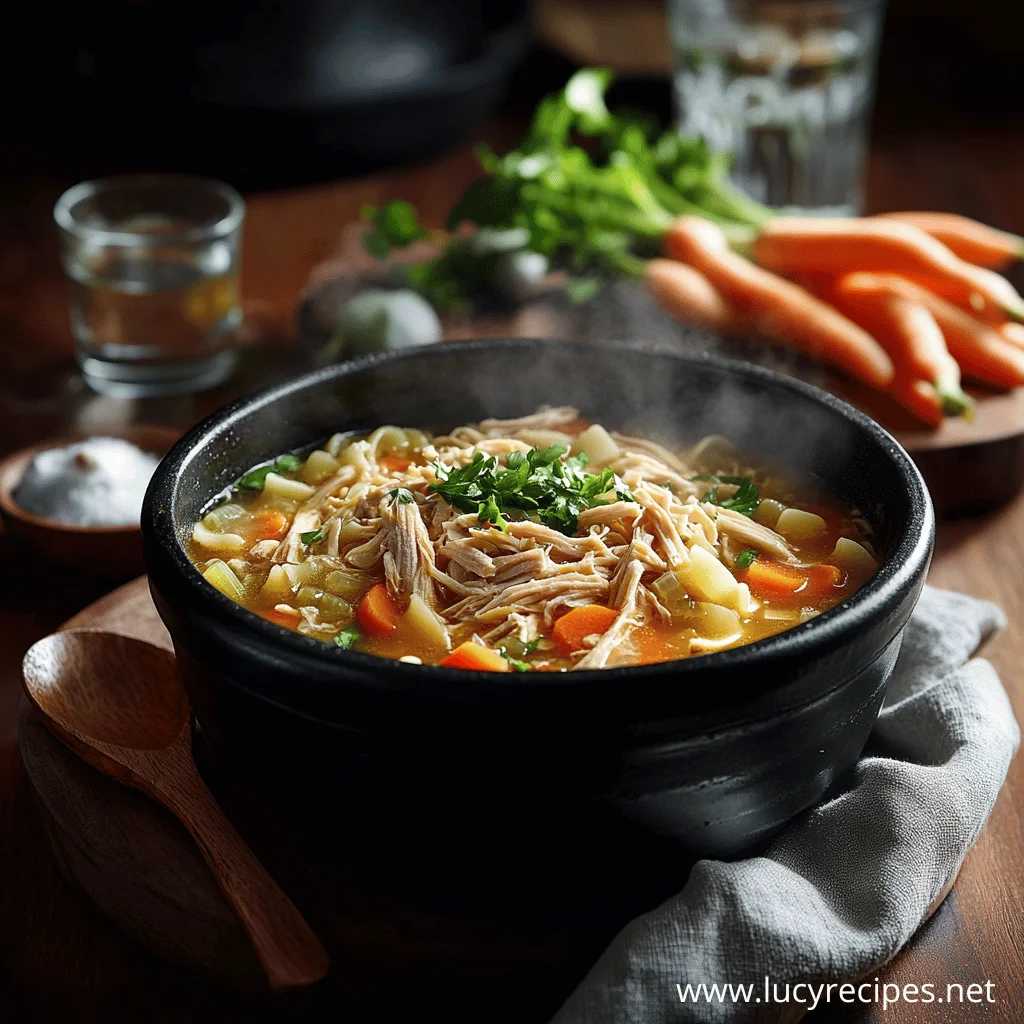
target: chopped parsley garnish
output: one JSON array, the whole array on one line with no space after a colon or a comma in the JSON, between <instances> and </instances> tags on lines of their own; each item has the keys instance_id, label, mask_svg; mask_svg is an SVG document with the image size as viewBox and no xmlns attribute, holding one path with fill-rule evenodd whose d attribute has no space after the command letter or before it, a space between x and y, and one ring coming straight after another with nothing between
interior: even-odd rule
<instances>
[{"instance_id":1,"label":"chopped parsley garnish","mask_svg":"<svg viewBox=\"0 0 1024 1024\"><path fill-rule=\"evenodd\" d=\"M395 488L389 491L389 496L395 501L400 504L409 504L414 502L413 494L407 488Z\"/></svg>"},{"instance_id":2,"label":"chopped parsley garnish","mask_svg":"<svg viewBox=\"0 0 1024 1024\"><path fill-rule=\"evenodd\" d=\"M463 512L476 512L480 523L489 523L501 530L507 530L506 513L519 511L569 536L576 532L579 514L586 509L606 503L602 497L614 488L617 480L609 467L596 474L584 472L588 459L585 452L562 459L568 449L566 445L557 443L544 450L515 451L509 454L503 468L496 458L477 452L470 463L463 467L449 468L438 462L433 465L437 478L429 487ZM634 500L624 491L616 491L623 500Z\"/></svg>"},{"instance_id":3,"label":"chopped parsley garnish","mask_svg":"<svg viewBox=\"0 0 1024 1024\"><path fill-rule=\"evenodd\" d=\"M531 667L527 662L513 658L503 649L499 649L499 652L512 669L519 672L526 672L531 671Z\"/></svg>"},{"instance_id":4,"label":"chopped parsley garnish","mask_svg":"<svg viewBox=\"0 0 1024 1024\"><path fill-rule=\"evenodd\" d=\"M246 490L263 491L267 475L272 472L280 474L297 470L302 464L302 460L294 454L286 454L281 456L271 464L252 470L241 477L235 486L235 490Z\"/></svg>"},{"instance_id":5,"label":"chopped parsley garnish","mask_svg":"<svg viewBox=\"0 0 1024 1024\"><path fill-rule=\"evenodd\" d=\"M361 635L357 625L352 623L340 631L334 638L334 644L343 649L351 649L360 638Z\"/></svg>"},{"instance_id":6,"label":"chopped parsley garnish","mask_svg":"<svg viewBox=\"0 0 1024 1024\"><path fill-rule=\"evenodd\" d=\"M710 503L729 510L734 511L751 518L759 503L759 490L749 477L739 477L719 475L714 477L699 476L691 478L701 480L712 479L725 484L735 485L737 489L733 495L719 501L718 494L718 483L710 488L703 499Z\"/></svg>"},{"instance_id":7,"label":"chopped parsley garnish","mask_svg":"<svg viewBox=\"0 0 1024 1024\"><path fill-rule=\"evenodd\" d=\"M304 532L299 535L301 542L305 545L310 545L318 542L324 537L324 527L321 526L311 531Z\"/></svg>"},{"instance_id":8,"label":"chopped parsley garnish","mask_svg":"<svg viewBox=\"0 0 1024 1024\"><path fill-rule=\"evenodd\" d=\"M748 570L756 558L758 553L755 549L749 548L741 552L736 556L735 563L736 568L740 570Z\"/></svg>"}]
</instances>

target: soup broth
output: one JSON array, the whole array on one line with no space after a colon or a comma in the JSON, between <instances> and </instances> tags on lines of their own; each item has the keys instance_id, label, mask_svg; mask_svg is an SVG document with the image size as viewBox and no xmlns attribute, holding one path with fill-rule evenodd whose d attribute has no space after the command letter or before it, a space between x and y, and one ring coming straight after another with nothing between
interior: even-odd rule
<instances>
[{"instance_id":1,"label":"soup broth","mask_svg":"<svg viewBox=\"0 0 1024 1024\"><path fill-rule=\"evenodd\" d=\"M784 631L840 603L875 574L879 560L863 518L836 499L761 468L747 466L723 438L708 438L684 454L649 440L624 436L580 419L575 408L548 408L516 420L488 420L435 436L421 430L384 426L367 435L336 435L307 456L287 454L244 475L226 497L194 525L188 556L210 584L254 613L280 626L341 647L408 662L491 671L566 671L670 661L735 647Z\"/></svg>"}]
</instances>

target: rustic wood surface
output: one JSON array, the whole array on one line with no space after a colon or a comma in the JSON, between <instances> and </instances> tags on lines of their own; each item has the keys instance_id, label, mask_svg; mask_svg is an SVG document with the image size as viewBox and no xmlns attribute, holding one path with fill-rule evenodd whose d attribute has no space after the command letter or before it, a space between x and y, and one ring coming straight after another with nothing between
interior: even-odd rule
<instances>
[{"instance_id":1,"label":"rustic wood surface","mask_svg":"<svg viewBox=\"0 0 1024 1024\"><path fill-rule=\"evenodd\" d=\"M105 591L105 585L48 569L8 537L0 537L0 1015L9 1020L79 1020L179 1022L263 1021L277 1019L277 1012L214 989L143 950L105 920L61 878L26 783L16 738L19 665L26 648ZM101 426L139 419L185 426L221 399L215 394L187 400L134 405L88 395L73 372L64 285L50 221L51 204L68 181L60 172L13 154L0 173L0 450L6 451L76 426ZM993 983L996 1004L935 1007L909 1003L818 1011L822 1020L895 1022L1024 1021L1024 771L1018 758L986 828L948 899L912 943L879 976L882 983ZM250 196L244 248L243 284L249 328L271 347L286 349L297 302L313 267L329 259L361 205L400 196L415 202L427 223L441 223L452 195L476 175L469 146L464 146L420 166L338 183ZM868 180L869 209L929 208L959 211L1024 234L1024 170L1018 158L1022 140L1018 131L963 130L952 133L907 132L875 138ZM996 600L1006 610L1010 625L987 652L1001 673L1019 718L1024 718L1024 495L994 513L942 526L931 582ZM499 147L515 137L518 125L497 120L482 134ZM426 1012L411 993L397 993L417 1016ZM258 378L259 365L236 386Z\"/></svg>"},{"instance_id":2,"label":"rustic wood surface","mask_svg":"<svg viewBox=\"0 0 1024 1024\"><path fill-rule=\"evenodd\" d=\"M25 692L48 726L91 767L158 800L186 826L242 924L275 992L319 982L329 969L326 952L300 913L248 848L208 790L193 761L189 706L173 655L152 643L106 631L58 632L34 644L24 660Z\"/></svg>"}]
</instances>

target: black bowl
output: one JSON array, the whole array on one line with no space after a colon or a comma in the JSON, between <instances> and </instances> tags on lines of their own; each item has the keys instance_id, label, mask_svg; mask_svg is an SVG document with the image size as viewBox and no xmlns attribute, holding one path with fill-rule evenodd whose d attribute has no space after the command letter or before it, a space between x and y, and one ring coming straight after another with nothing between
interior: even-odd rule
<instances>
[{"instance_id":1,"label":"black bowl","mask_svg":"<svg viewBox=\"0 0 1024 1024\"><path fill-rule=\"evenodd\" d=\"M624 346L526 340L489 340L368 358L310 374L230 405L189 432L159 465L146 499L141 524L154 600L174 642L192 705L212 758L293 818L316 850L333 849L368 882L422 901L483 914L569 914L641 907L681 884L684 860L699 856L732 857L754 850L815 801L857 760L877 716L908 619L922 589L933 543L933 511L919 473L901 447L873 421L823 391L750 365ZM324 439L332 432L389 423L435 427L526 413L543 402L577 405L584 416L631 433L691 442L708 433L725 434L749 455L816 477L867 517L885 560L876 577L840 606L780 635L734 650L667 664L564 674L486 674L407 665L347 651L290 632L254 616L207 585L189 563L182 545L209 500L253 464Z\"/></svg>"}]
</instances>

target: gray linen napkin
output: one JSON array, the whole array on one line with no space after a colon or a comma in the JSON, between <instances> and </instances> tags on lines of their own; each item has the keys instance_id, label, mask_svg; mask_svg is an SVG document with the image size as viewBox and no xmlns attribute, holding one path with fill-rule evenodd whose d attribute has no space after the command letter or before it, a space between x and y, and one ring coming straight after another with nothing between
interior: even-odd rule
<instances>
[{"instance_id":1,"label":"gray linen napkin","mask_svg":"<svg viewBox=\"0 0 1024 1024\"><path fill-rule=\"evenodd\" d=\"M814 994L796 983L846 982L868 974L908 941L958 870L989 815L1021 735L998 676L986 660L970 658L982 642L1006 624L998 607L960 594L927 588L906 630L904 642L884 706L849 788L802 815L773 842L763 856L735 862L700 861L677 896L625 927L552 1020L552 1024L658 1024L688 1021L794 1021L810 1008ZM748 995L690 989L700 985L755 985ZM841 1004L837 985L828 996L833 1005ZM765 977L776 987L766 1001ZM789 983L790 1002L778 1002Z\"/></svg>"}]
</instances>

